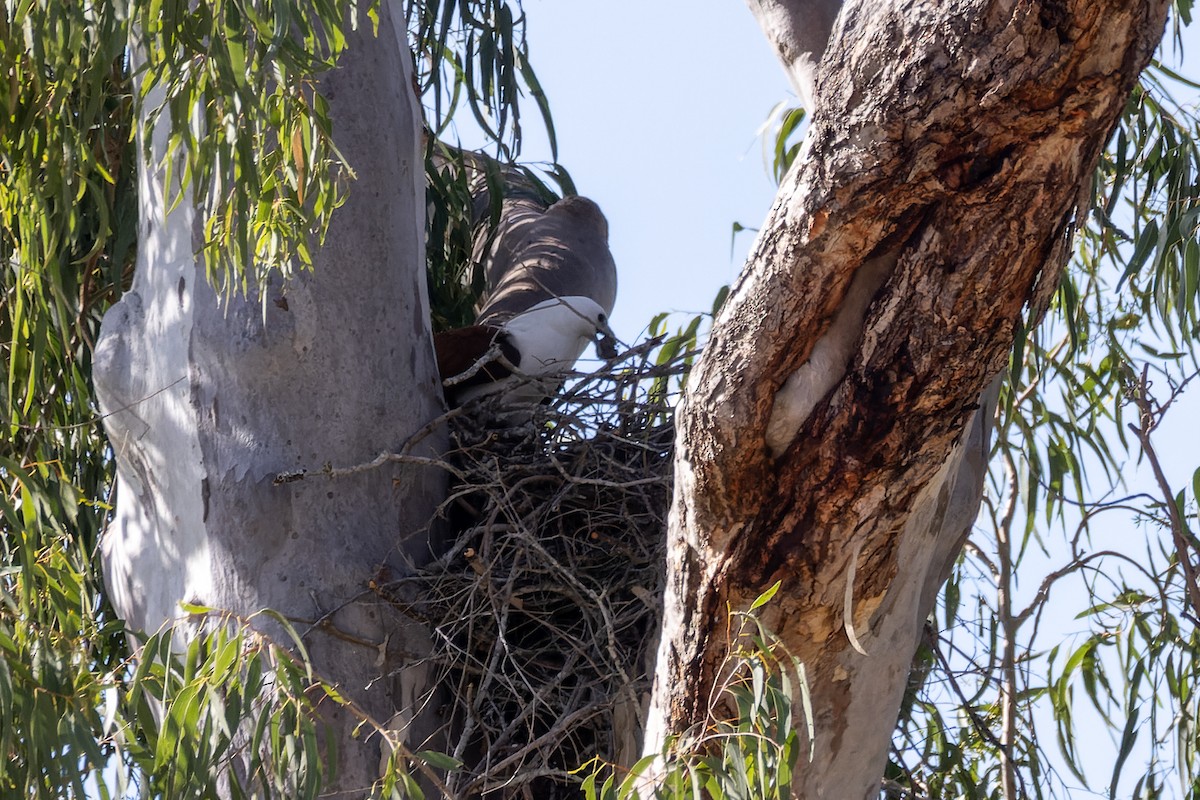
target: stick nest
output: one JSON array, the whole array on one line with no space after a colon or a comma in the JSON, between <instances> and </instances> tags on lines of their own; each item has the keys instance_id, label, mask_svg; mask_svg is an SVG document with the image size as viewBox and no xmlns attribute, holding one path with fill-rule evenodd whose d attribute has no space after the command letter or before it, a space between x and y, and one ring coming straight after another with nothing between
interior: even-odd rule
<instances>
[{"instance_id":1,"label":"stick nest","mask_svg":"<svg viewBox=\"0 0 1200 800\"><path fill-rule=\"evenodd\" d=\"M648 342L597 372L572 382L567 390L514 427L486 399L452 420L452 450L447 457L457 473L441 513L450 522L452 545L421 576L422 613L431 621L442 702L450 703L454 730L447 749L465 766L447 777L454 797L576 798L592 758L629 765L638 758L660 614L674 434L671 389L679 385L691 358L650 355L656 342Z\"/></svg>"}]
</instances>

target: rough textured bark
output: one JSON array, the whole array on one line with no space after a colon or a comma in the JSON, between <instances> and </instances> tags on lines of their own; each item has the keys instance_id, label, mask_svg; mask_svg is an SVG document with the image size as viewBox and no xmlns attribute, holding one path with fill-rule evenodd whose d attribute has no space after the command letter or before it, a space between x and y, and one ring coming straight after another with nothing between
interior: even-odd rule
<instances>
[{"instance_id":1,"label":"rough textured bark","mask_svg":"<svg viewBox=\"0 0 1200 800\"><path fill-rule=\"evenodd\" d=\"M267 287L267 303L251 296L220 304L195 257L199 220L187 201L164 217L162 172L154 169L164 152L165 130L156 133L149 162L140 164L140 246L133 287L105 318L96 352L95 381L118 464L117 516L103 543L105 576L115 605L132 629L151 631L180 619L180 600L246 615L266 606L294 618L321 675L337 683L378 721L402 723L425 687L421 667L413 667L426 635L369 592L367 582L384 570L403 575L429 555L427 524L444 491L444 475L408 466L391 466L345 477L272 485L280 472L364 463L383 450L394 451L443 408L431 346L424 272L424 195L419 108L413 90L404 25L394 28L385 6L378 39L365 19L340 67L323 79L339 146L359 176L316 259L316 269L280 287ZM360 792L379 776L379 737L349 737L354 720L339 719L341 739L336 791ZM425 443L440 453L437 433Z\"/></svg>"},{"instance_id":2,"label":"rough textured bark","mask_svg":"<svg viewBox=\"0 0 1200 800\"><path fill-rule=\"evenodd\" d=\"M819 70L815 115L805 156L788 176L690 383L680 418L664 627L648 728L647 750L655 750L665 734L704 719L709 691L727 654L724 618L779 580L783 586L764 619L807 666L814 708L816 758L799 768L797 797L864 798L875 795L911 657L945 571L959 550L962 534L947 518L973 518L955 485L981 474L983 427L972 423L982 390L1003 366L1021 319L1040 316L1053 294L1087 181L1129 92L1162 35L1167 3L928 1L851 3L844 7ZM889 263L854 335L848 365L794 425L777 460L767 455L766 432L780 386L809 360L866 264ZM851 630L869 656L850 646Z\"/></svg>"}]
</instances>

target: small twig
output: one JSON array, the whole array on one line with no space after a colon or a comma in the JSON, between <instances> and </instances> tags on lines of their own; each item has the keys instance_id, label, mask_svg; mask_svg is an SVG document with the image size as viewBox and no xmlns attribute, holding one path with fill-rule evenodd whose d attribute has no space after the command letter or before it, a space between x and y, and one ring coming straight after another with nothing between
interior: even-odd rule
<instances>
[{"instance_id":1,"label":"small twig","mask_svg":"<svg viewBox=\"0 0 1200 800\"><path fill-rule=\"evenodd\" d=\"M503 357L500 343L497 336L492 342L488 349L466 370L442 380L442 386L449 388L469 380L489 364L497 361L501 363L507 368L513 368Z\"/></svg>"},{"instance_id":2,"label":"small twig","mask_svg":"<svg viewBox=\"0 0 1200 800\"><path fill-rule=\"evenodd\" d=\"M1019 783L1024 790L1014 757L1017 720L1019 715L1017 658L1018 634L1022 622L1013 613L1012 598L1016 562L1020 556L1013 552L1012 526L1015 517L1016 501L1019 496L1016 466L1009 450L1004 449L1004 464L1008 483L1007 490L1008 502L1001 517L995 525L996 551L999 570L995 580L997 595L996 617L1001 628L1000 679L999 696L1001 723L999 752L1001 764L1001 791L1005 800L1017 800Z\"/></svg>"},{"instance_id":3,"label":"small twig","mask_svg":"<svg viewBox=\"0 0 1200 800\"><path fill-rule=\"evenodd\" d=\"M77 429L90 427L108 418L124 412L133 410L139 405L157 396L166 392L187 379L187 374L142 397L103 414L97 414L82 422L64 425L46 425L40 422L35 424L21 423L16 423L14 427L28 431L64 432Z\"/></svg>"},{"instance_id":4,"label":"small twig","mask_svg":"<svg viewBox=\"0 0 1200 800\"><path fill-rule=\"evenodd\" d=\"M289 622L304 624L310 626L300 635L302 639L306 637L314 630L318 630L340 640L372 650L378 650L381 643L361 638L353 635L336 627L332 622L331 618L335 612L329 612L314 620L293 616L287 616ZM341 606L345 607L348 603Z\"/></svg>"},{"instance_id":5,"label":"small twig","mask_svg":"<svg viewBox=\"0 0 1200 800\"><path fill-rule=\"evenodd\" d=\"M960 702L960 708L965 710L976 732L998 750L1002 749L1003 745L983 719L979 715L973 705L973 701L967 696L958 683L955 677L951 666L939 647L935 645L932 648L947 678L949 685Z\"/></svg>"},{"instance_id":6,"label":"small twig","mask_svg":"<svg viewBox=\"0 0 1200 800\"><path fill-rule=\"evenodd\" d=\"M1184 613L1194 624L1200 624L1196 614L1200 612L1200 584L1197 579L1196 570L1191 559L1191 546L1185 533L1185 526L1175 501L1175 495L1163 470L1150 436L1161 421L1161 413L1156 417L1153 407L1153 399L1149 394L1148 365L1145 365L1137 382L1131 388L1130 394L1139 412L1139 425L1130 423L1128 427L1136 436L1150 464L1167 511L1177 558L1182 571L1192 613Z\"/></svg>"},{"instance_id":7,"label":"small twig","mask_svg":"<svg viewBox=\"0 0 1200 800\"><path fill-rule=\"evenodd\" d=\"M460 407L448 411L435 418L410 435L398 452L382 452L369 462L336 469L327 463L319 472L311 472L305 469L280 473L272 480L274 486L301 481L311 476L320 475L331 478L344 477L362 473L376 469L390 463L404 463L425 466L434 466L445 469L458 478L463 478L451 464L439 459L409 455L411 451L434 430L467 413L466 409Z\"/></svg>"},{"instance_id":8,"label":"small twig","mask_svg":"<svg viewBox=\"0 0 1200 800\"><path fill-rule=\"evenodd\" d=\"M574 484L619 489L623 489L656 484L662 484L669 479L665 476L655 476L625 481L616 481L605 479L583 477L569 474L558 459L551 457L549 461L564 479Z\"/></svg>"}]
</instances>

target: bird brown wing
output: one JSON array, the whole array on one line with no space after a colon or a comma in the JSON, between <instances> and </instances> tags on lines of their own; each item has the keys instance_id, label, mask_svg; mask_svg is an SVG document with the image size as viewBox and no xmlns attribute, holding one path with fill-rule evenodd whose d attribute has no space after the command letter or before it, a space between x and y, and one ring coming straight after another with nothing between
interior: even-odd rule
<instances>
[{"instance_id":1,"label":"bird brown wing","mask_svg":"<svg viewBox=\"0 0 1200 800\"><path fill-rule=\"evenodd\" d=\"M493 343L498 343L500 352L508 363L515 367L520 365L520 354L512 344L508 336L500 327L488 325L472 325L435 334L435 351L440 375L443 381L468 371L492 348ZM447 389L448 394L470 387L500 380L512 374L508 366L499 360L492 358L473 375Z\"/></svg>"}]
</instances>

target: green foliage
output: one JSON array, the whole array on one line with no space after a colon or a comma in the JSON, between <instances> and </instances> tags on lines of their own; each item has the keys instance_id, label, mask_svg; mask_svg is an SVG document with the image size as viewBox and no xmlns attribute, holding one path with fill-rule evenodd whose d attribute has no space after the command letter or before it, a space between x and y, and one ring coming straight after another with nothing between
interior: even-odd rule
<instances>
[{"instance_id":1,"label":"green foliage","mask_svg":"<svg viewBox=\"0 0 1200 800\"><path fill-rule=\"evenodd\" d=\"M192 607L193 631L166 629L148 637L134 656L126 651L124 625L101 609L92 553L63 521L89 512L81 499L53 468L42 465L28 471L5 463L6 481L0 503L4 527L4 566L0 573L0 795L29 797L124 797L136 786L143 797L214 798L227 780L229 797L317 798L337 745L322 737L321 715L337 707L362 720L365 734L389 738L392 755L389 769L378 785L378 797L422 797L410 770L454 767L444 756L409 754L332 686L313 673L300 639L285 620L275 614L239 619Z\"/></svg>"},{"instance_id":2,"label":"green foliage","mask_svg":"<svg viewBox=\"0 0 1200 800\"><path fill-rule=\"evenodd\" d=\"M337 198L296 211L287 209L287 183L297 196L329 185L328 134L310 135L320 127L320 108L297 110L299 90L321 65L284 41L288 31L338 30L320 21L336 11L332 3L287 14L268 4L146 4L129 17L123 4L8 3L0 20L0 63L8 88L0 96L0 356L3 369L0 460L3 562L0 577L0 794L83 797L85 777L113 762L173 796L185 796L171 786L200 774L202 757L187 757L169 694L180 686L164 660L157 669L168 715L160 732L128 685L134 675L122 627L105 608L96 569L96 548L108 511L112 467L92 403L91 352L101 316L128 280L136 246L137 205L133 132L136 108L158 81L179 122L169 136L184 157L183 186L215 220L208 228L221 234L207 241L210 268L245 278L247 264L279 265L319 227L300 221L326 219ZM129 62L130 30L140 22L146 48L136 71ZM289 147L267 137L270 109L282 113ZM322 163L302 178L296 170L296 135L310 164ZM266 80L298 90L283 99L262 88ZM199 138L201 117L219 132ZM162 741L157 767L147 742ZM253 192L233 192L235 181ZM152 691L149 678L137 691Z\"/></svg>"},{"instance_id":3,"label":"green foliage","mask_svg":"<svg viewBox=\"0 0 1200 800\"><path fill-rule=\"evenodd\" d=\"M570 193L574 188L565 170L556 166L549 176L558 184L558 192L545 182L538 172L526 166L498 161L482 153L465 151L434 139L429 139L426 146L427 208L427 283L430 299L432 329L436 332L475 322L476 308L486 289L483 267L484 256L493 243L505 199L514 197L547 206L559 200L559 192Z\"/></svg>"},{"instance_id":4,"label":"green foliage","mask_svg":"<svg viewBox=\"0 0 1200 800\"><path fill-rule=\"evenodd\" d=\"M806 110L799 106L790 107L781 102L772 111L762 129L764 145L764 160L771 176L776 184L780 184L800 152L806 131L802 124L807 117Z\"/></svg>"},{"instance_id":5,"label":"green foliage","mask_svg":"<svg viewBox=\"0 0 1200 800\"><path fill-rule=\"evenodd\" d=\"M429 135L426 142L427 228L427 272L433 330L439 331L473 323L476 305L485 290L481 259L492 239L506 194L532 198L547 206L576 190L567 170L557 163L557 139L549 105L531 64L525 34L525 16L519 4L496 0L449 0L439 3L407 1L407 23L416 63L417 83L424 102ZM518 163L523 143L522 97L533 97L551 150L552 163L536 170ZM465 127L477 127L492 153L464 151L459 143L457 126L463 107L470 115Z\"/></svg>"},{"instance_id":6,"label":"green foliage","mask_svg":"<svg viewBox=\"0 0 1200 800\"><path fill-rule=\"evenodd\" d=\"M261 0L257 2L220 1L196 4L150 2L139 4L131 17L138 98L146 107L146 147L167 114L169 118L164 163L169 169L178 156L177 188L168 178L168 206L175 206L188 192L203 222L204 236L201 251L210 283L227 290L261 284L271 270L289 274L294 263L312 266L310 239L322 240L334 210L344 199L346 179L353 174L334 146L327 104L319 90L318 75L335 66L363 10L375 15L374 4L328 0Z\"/></svg>"},{"instance_id":7,"label":"green foliage","mask_svg":"<svg viewBox=\"0 0 1200 800\"><path fill-rule=\"evenodd\" d=\"M9 90L0 94L0 364L3 368L0 452L2 559L0 570L0 762L0 791L82 796L83 765L100 763L104 751L100 708L125 650L119 626L101 613L93 556L105 515L110 476L104 439L91 417L91 347L104 306L117 294L133 252L136 220L130 86L123 51L126 42L122 21L107 13L90 16L81 4L8 5L0 22L0 72L10 76Z\"/></svg>"},{"instance_id":8,"label":"green foliage","mask_svg":"<svg viewBox=\"0 0 1200 800\"><path fill-rule=\"evenodd\" d=\"M1064 280L1054 320L1030 337L1031 348L1000 429L999 444L1020 480L1018 493L1026 510L1026 542L1039 509L1046 520L1077 504L1083 517L1062 575L1081 573L1089 592L1079 616L1088 622L1088 632L1073 649L1055 645L1045 658L1046 700L1055 713L1059 743L1069 769L1082 781L1087 764L1079 748L1074 686L1080 685L1097 716L1113 729L1118 744L1109 781L1111 794L1132 783L1134 796L1155 796L1171 763L1185 787L1200 776L1193 740L1197 657L1195 580L1189 569L1199 553L1193 527L1197 504L1196 487L1172 488L1160 484L1158 493L1110 501L1088 483L1103 487L1101 472L1111 481L1121 462L1132 457L1158 462L1151 435L1185 385L1198 375L1197 344L1200 339L1200 148L1200 124L1192 110L1179 108L1170 99L1170 81L1183 80L1158 63L1149 70L1131 101L1096 179L1091 223L1081 232L1078 265ZM1089 553L1090 524L1119 510L1150 532L1161 531L1136 552ZM1015 403L1020 397L1028 407L1051 377L1061 389L1058 403L1042 402L1033 415ZM1135 742L1144 757L1128 759Z\"/></svg>"},{"instance_id":9,"label":"green foliage","mask_svg":"<svg viewBox=\"0 0 1200 800\"><path fill-rule=\"evenodd\" d=\"M1122 451L1128 452L1123 401L1130 377L1147 365L1177 383L1195 362L1195 348L1200 326L1200 244L1196 234L1200 220L1200 126L1193 112L1173 106L1165 82L1175 75L1157 63L1148 70L1123 115L1110 148L1096 172L1090 215L1078 233L1078 256L1063 276L1057 299L1047 320L1019 339L999 421L1002 430L1012 427L1019 437L1012 445L1021 472L1028 527L1034 524L1038 511L1049 518L1062 512L1064 497L1085 503L1084 464L1110 478ZM1050 489L1043 506L1036 508L1043 493L1033 490L1039 486Z\"/></svg>"},{"instance_id":10,"label":"green foliage","mask_svg":"<svg viewBox=\"0 0 1200 800\"><path fill-rule=\"evenodd\" d=\"M802 767L802 759L811 758L812 727L805 668L759 620L754 612L770 601L779 587L778 582L758 598L747 612L732 614L729 627L734 640L722 672L724 679L713 693L716 698L705 727L668 740L662 753L645 757L626 772L595 763L582 785L585 800L638 800L646 788L640 784L653 774L653 798L672 800L708 798L715 800L786 800L791 797L792 775ZM794 719L792 710L797 703L805 710L805 719ZM805 729L810 748L803 749L799 729Z\"/></svg>"},{"instance_id":11,"label":"green foliage","mask_svg":"<svg viewBox=\"0 0 1200 800\"><path fill-rule=\"evenodd\" d=\"M433 138L454 140L452 126L458 109L465 103L475 121L495 150L497 159L511 163L519 157L522 143L521 95L533 96L546 129L553 158L557 158L556 137L548 103L529 60L524 14L519 3L512 4L503 0L444 0L438 3L408 0L406 7L408 28L417 60L418 83L422 96L429 98L428 123Z\"/></svg>"},{"instance_id":12,"label":"green foliage","mask_svg":"<svg viewBox=\"0 0 1200 800\"><path fill-rule=\"evenodd\" d=\"M136 207L131 122L130 85L123 54L125 38L121 21L109 14L89 15L82 4L7 5L0 23L0 73L10 76L9 90L0 94L0 366L4 372L0 387L0 468L10 479L21 464L41 476L24 486L33 500L59 509L53 517L81 540L76 547L86 551L94 545L101 518L84 502L105 498L108 475L103 438L91 421L91 349L103 309L118 293L135 246ZM43 545L33 542L31 553Z\"/></svg>"},{"instance_id":13,"label":"green foliage","mask_svg":"<svg viewBox=\"0 0 1200 800\"><path fill-rule=\"evenodd\" d=\"M328 0L240 2L221 0L211 3L71 4L36 2L9 5L2 26L4 67L12 79L0 127L5 162L0 208L4 224L0 255L35 271L67 276L82 258L108 267L107 284L118 287L133 244L135 209L131 187L124 183L135 161L129 147L138 107L144 108L148 132L161 128L167 144L166 167L178 163L167 201L172 207L187 197L198 207L205 229L201 250L211 280L226 291L260 281L272 270L289 273L293 263L311 265L310 239L321 239L344 196L346 167L333 144L327 106L318 89L317 76L335 64L360 16L359 3Z\"/></svg>"},{"instance_id":14,"label":"green foliage","mask_svg":"<svg viewBox=\"0 0 1200 800\"><path fill-rule=\"evenodd\" d=\"M6 459L0 463L3 486L0 504L3 528L3 565L0 569L0 794L7 796L83 796L83 780L89 770L103 763L109 751L104 741L111 718L104 710L115 682L112 676L121 671L121 626L97 612L97 587L86 538L78 533L94 528L97 515L54 464L40 464L24 469Z\"/></svg>"},{"instance_id":15,"label":"green foliage","mask_svg":"<svg viewBox=\"0 0 1200 800\"><path fill-rule=\"evenodd\" d=\"M128 22L114 13L91 13L83 4L23 3L7 5L0 21L0 72L8 77L9 90L0 94L0 256L7 270L24 268L23 280L37 285L50 299L62 305L54 310L73 322L74 299L82 290L91 301L99 288L88 282L117 285L134 242L131 176L134 160L130 149L132 100L125 54Z\"/></svg>"},{"instance_id":16,"label":"green foliage","mask_svg":"<svg viewBox=\"0 0 1200 800\"><path fill-rule=\"evenodd\" d=\"M672 314L662 313L654 315L647 328L650 339L662 342L654 355L655 363L660 366L670 364L681 356L685 369L676 382L666 375L656 378L650 389L650 397L652 401L680 396L691 368L702 347L707 334L729 294L729 285L719 288L709 312L692 315L682 327L677 327L674 333L669 333L668 325L672 318Z\"/></svg>"},{"instance_id":17,"label":"green foliage","mask_svg":"<svg viewBox=\"0 0 1200 800\"><path fill-rule=\"evenodd\" d=\"M480 180L491 186L500 179L493 170L485 170L473 180L463 152L432 139L427 144L426 167L428 207L427 230L427 278L430 300L432 329L436 332L471 324L475 319L475 303L485 290L484 275L481 266L475 258L475 239L483 220L476 220L474 194ZM502 197L498 191L491 196Z\"/></svg>"}]
</instances>

